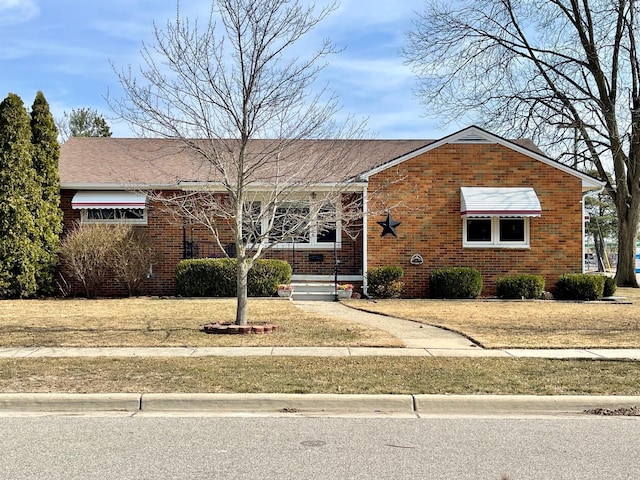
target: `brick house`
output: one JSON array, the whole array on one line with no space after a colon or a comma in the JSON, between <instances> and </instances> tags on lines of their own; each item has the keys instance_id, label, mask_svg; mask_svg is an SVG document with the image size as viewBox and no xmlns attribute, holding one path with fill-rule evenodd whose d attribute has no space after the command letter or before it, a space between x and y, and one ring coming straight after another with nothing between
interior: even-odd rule
<instances>
[{"instance_id":1,"label":"brick house","mask_svg":"<svg viewBox=\"0 0 640 480\"><path fill-rule=\"evenodd\" d=\"M405 297L427 297L429 274L433 269L448 266L468 266L477 268L483 276L485 296L495 293L496 278L515 273L543 274L550 289L561 274L584 271L584 224L583 195L601 189L601 182L547 157L528 140L507 140L477 127L469 127L439 140L348 140L364 155L359 175L350 179L349 194L361 196L365 211L356 228L338 223L329 236L313 235L271 251L268 257L286 260L293 266L294 282L332 282L337 268L338 282L351 282L366 289L365 273L369 267L398 264L404 268ZM147 231L157 257L142 288L145 294L170 295L174 291L173 274L177 263L184 258L225 256L206 229L171 217L143 192L177 191L215 183L204 163L194 161L175 140L156 139L72 138L62 146L60 159L61 197L66 231L77 222L130 222ZM390 234L381 235L387 219L399 223ZM104 285L104 295L121 294L116 285ZM313 142L313 149L323 148L323 143Z\"/></svg>"}]
</instances>

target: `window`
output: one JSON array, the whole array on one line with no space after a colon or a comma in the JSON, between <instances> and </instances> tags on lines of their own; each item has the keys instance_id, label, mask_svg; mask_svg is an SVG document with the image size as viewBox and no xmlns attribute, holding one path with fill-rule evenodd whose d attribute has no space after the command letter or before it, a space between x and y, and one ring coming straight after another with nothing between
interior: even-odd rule
<instances>
[{"instance_id":1,"label":"window","mask_svg":"<svg viewBox=\"0 0 640 480\"><path fill-rule=\"evenodd\" d=\"M269 236L269 241L278 242L277 248L309 248L324 249L333 248L334 244L340 247L341 237L339 214L335 204L328 202L314 204L306 200L283 202L276 209L272 227ZM245 206L245 212L243 230L243 236L249 244L264 235L269 227L269 217L268 212L263 212L262 208L267 208L263 202L255 201Z\"/></svg>"},{"instance_id":2,"label":"window","mask_svg":"<svg viewBox=\"0 0 640 480\"><path fill-rule=\"evenodd\" d=\"M101 209L97 208L90 208L81 210L81 218L84 223L122 223L147 224L146 209L142 208L105 208Z\"/></svg>"},{"instance_id":3,"label":"window","mask_svg":"<svg viewBox=\"0 0 640 480\"><path fill-rule=\"evenodd\" d=\"M78 191L72 199L72 208L80 210L81 221L85 223L125 223L147 225L146 195L142 193L129 192L123 191Z\"/></svg>"},{"instance_id":4,"label":"window","mask_svg":"<svg viewBox=\"0 0 640 480\"><path fill-rule=\"evenodd\" d=\"M507 248L530 247L530 241L529 230L530 222L529 217L515 217L502 218L498 217L484 218L473 218L463 217L463 247L503 247Z\"/></svg>"},{"instance_id":5,"label":"window","mask_svg":"<svg viewBox=\"0 0 640 480\"><path fill-rule=\"evenodd\" d=\"M332 244L338 240L337 231L337 214L335 205L329 202L325 202L320 208L317 216L319 222L316 226L316 240L318 244L326 243L330 243Z\"/></svg>"},{"instance_id":6,"label":"window","mask_svg":"<svg viewBox=\"0 0 640 480\"><path fill-rule=\"evenodd\" d=\"M274 222L272 230L273 238L279 240L284 243L310 243L310 231L309 227L310 219L310 209L308 205L302 202L295 203L285 203L276 209Z\"/></svg>"},{"instance_id":7,"label":"window","mask_svg":"<svg viewBox=\"0 0 640 480\"><path fill-rule=\"evenodd\" d=\"M499 229L500 233L499 238L500 242L525 242L525 223L523 218L501 218L499 221Z\"/></svg>"},{"instance_id":8,"label":"window","mask_svg":"<svg viewBox=\"0 0 640 480\"><path fill-rule=\"evenodd\" d=\"M473 218L467 220L467 227L466 238L467 242L491 242L491 235L492 223L491 219L477 219Z\"/></svg>"},{"instance_id":9,"label":"window","mask_svg":"<svg viewBox=\"0 0 640 480\"><path fill-rule=\"evenodd\" d=\"M460 210L463 221L463 247L505 248L528 248L530 244L530 218L541 216L542 210L540 202L534 189L530 187L461 187Z\"/></svg>"}]
</instances>

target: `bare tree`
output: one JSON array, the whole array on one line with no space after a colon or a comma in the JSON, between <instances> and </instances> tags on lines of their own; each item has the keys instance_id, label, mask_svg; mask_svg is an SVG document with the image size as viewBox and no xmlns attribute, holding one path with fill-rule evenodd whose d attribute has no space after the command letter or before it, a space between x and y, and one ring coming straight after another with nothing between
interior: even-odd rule
<instances>
[{"instance_id":1,"label":"bare tree","mask_svg":"<svg viewBox=\"0 0 640 480\"><path fill-rule=\"evenodd\" d=\"M418 95L431 112L447 120L471 117L486 127L510 136L529 136L570 165L596 169L617 209L619 254L616 277L617 285L638 287L635 272L636 237L640 215L640 60L637 49L639 8L634 0L466 0L454 2L427 1L423 14L417 16L414 32L410 33L404 55L419 77Z\"/></svg>"},{"instance_id":2,"label":"bare tree","mask_svg":"<svg viewBox=\"0 0 640 480\"><path fill-rule=\"evenodd\" d=\"M175 139L209 172L208 182L183 183L181 193L155 196L175 212L208 227L222 248L225 231L232 230L237 262L237 324L247 324L247 274L254 262L277 244L303 239L332 228L344 210L341 200L357 167L358 157L348 153L351 143L342 140L361 136L363 125L348 120L342 125L332 119L339 109L335 98L324 88L311 92L326 57L336 50L327 40L314 51L301 46L309 55L305 58L297 57L294 47L334 9L334 4L319 11L297 0L218 0L213 2L209 18L204 25L182 17L178 8L176 20L167 22L165 29L154 27L154 45L143 45L141 80L130 70L115 70L126 95L121 99L110 99L111 107L142 136L159 136Z\"/></svg>"}]
</instances>

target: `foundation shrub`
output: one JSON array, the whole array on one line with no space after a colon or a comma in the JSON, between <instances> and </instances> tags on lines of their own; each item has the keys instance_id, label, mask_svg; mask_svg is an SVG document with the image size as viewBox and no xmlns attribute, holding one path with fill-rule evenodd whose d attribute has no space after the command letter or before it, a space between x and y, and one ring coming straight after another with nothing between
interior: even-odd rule
<instances>
[{"instance_id":1,"label":"foundation shrub","mask_svg":"<svg viewBox=\"0 0 640 480\"><path fill-rule=\"evenodd\" d=\"M381 266L383 267L371 268L366 272L368 295L372 297L381 299L396 298L400 297L404 288L404 283L399 279L405 274L401 266Z\"/></svg>"},{"instance_id":2,"label":"foundation shrub","mask_svg":"<svg viewBox=\"0 0 640 480\"><path fill-rule=\"evenodd\" d=\"M235 259L215 259L207 258L201 259L184 260L178 264L175 273L176 291L178 295L189 297L236 297L236 267L237 263ZM256 261L248 276L248 295L252 297L271 296L276 292L278 284L291 282L291 267L287 262L278 260L260 260Z\"/></svg>"},{"instance_id":3,"label":"foundation shrub","mask_svg":"<svg viewBox=\"0 0 640 480\"><path fill-rule=\"evenodd\" d=\"M62 274L72 278L80 284L88 298L95 297L101 285L111 279L123 287L129 296L136 294L139 286L146 277L153 259L153 252L148 239L144 233L131 225L123 224L97 224L79 224L63 239L59 252Z\"/></svg>"},{"instance_id":4,"label":"foundation shrub","mask_svg":"<svg viewBox=\"0 0 640 480\"><path fill-rule=\"evenodd\" d=\"M473 268L467 267L448 267L434 270L431 274L430 279L430 296L433 298L449 298L453 299L462 298L475 298L479 296L482 290L483 281L479 271Z\"/></svg>"},{"instance_id":5,"label":"foundation shrub","mask_svg":"<svg viewBox=\"0 0 640 480\"><path fill-rule=\"evenodd\" d=\"M264 260L262 259L257 261L249 272L248 277L248 295L252 297L260 297L271 296L275 294L279 284L288 284L291 280L292 270L290 265L286 261L276 260Z\"/></svg>"},{"instance_id":6,"label":"foundation shrub","mask_svg":"<svg viewBox=\"0 0 640 480\"><path fill-rule=\"evenodd\" d=\"M604 275L582 274L565 274L560 276L556 285L555 297L559 299L572 300L585 300L590 301L602 298L604 289L605 279Z\"/></svg>"},{"instance_id":7,"label":"foundation shrub","mask_svg":"<svg viewBox=\"0 0 640 480\"><path fill-rule=\"evenodd\" d=\"M500 278L496 282L497 295L501 298L510 299L532 299L539 298L543 293L545 284L544 277L539 275L525 274L518 274Z\"/></svg>"},{"instance_id":8,"label":"foundation shrub","mask_svg":"<svg viewBox=\"0 0 640 480\"><path fill-rule=\"evenodd\" d=\"M617 284L616 286L615 278L607 276L604 276L604 280L603 297L609 297L614 295L617 289Z\"/></svg>"}]
</instances>

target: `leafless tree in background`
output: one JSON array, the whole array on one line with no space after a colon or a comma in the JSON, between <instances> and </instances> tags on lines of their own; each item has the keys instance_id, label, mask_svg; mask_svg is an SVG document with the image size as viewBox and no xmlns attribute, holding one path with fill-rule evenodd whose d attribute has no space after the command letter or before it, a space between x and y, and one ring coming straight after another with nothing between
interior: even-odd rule
<instances>
[{"instance_id":1,"label":"leafless tree in background","mask_svg":"<svg viewBox=\"0 0 640 480\"><path fill-rule=\"evenodd\" d=\"M332 44L326 40L314 51L302 44L312 30L335 9L335 4L318 10L299 0L215 0L210 15L204 24L182 17L178 8L176 18L163 29L154 27L154 45L142 45L143 66L137 75L132 69L116 71L125 93L122 99L110 99L111 108L140 135L178 139L209 172L209 181L173 197L172 205L190 218L210 228L218 240L221 225L230 225L233 231L237 262L237 324L247 324L247 274L254 262L277 243L289 241L294 237L331 228L341 208L338 203L351 175L357 171L358 156L345 150L349 143L339 141L363 135L363 125L348 120L341 125L333 119L339 110L336 99L324 87L313 93L312 89L327 56L337 52ZM305 51L305 56L296 56L296 51ZM321 183L331 188L316 189Z\"/></svg>"},{"instance_id":2,"label":"leafless tree in background","mask_svg":"<svg viewBox=\"0 0 640 480\"><path fill-rule=\"evenodd\" d=\"M485 127L509 137L530 137L562 161L576 167L595 168L616 206L618 221L618 243L619 253L616 277L617 285L638 287L635 272L636 239L640 214L640 60L638 52L638 7L635 0L487 0L428 1L422 14L418 15L404 52L405 57L419 77L418 95L430 113L448 121L463 118L472 119Z\"/></svg>"}]
</instances>

